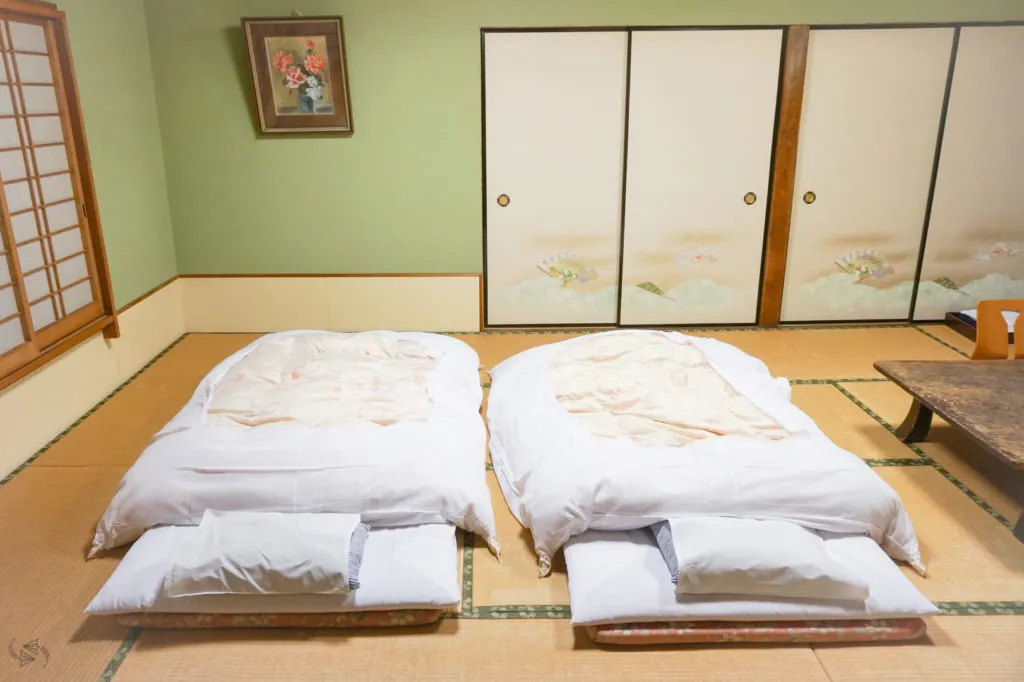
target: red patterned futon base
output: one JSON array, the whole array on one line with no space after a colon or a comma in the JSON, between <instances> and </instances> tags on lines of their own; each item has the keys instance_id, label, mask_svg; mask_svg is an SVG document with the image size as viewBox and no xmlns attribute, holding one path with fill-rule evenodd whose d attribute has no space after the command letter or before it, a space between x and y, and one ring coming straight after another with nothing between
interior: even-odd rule
<instances>
[{"instance_id":1,"label":"red patterned futon base","mask_svg":"<svg viewBox=\"0 0 1024 682\"><path fill-rule=\"evenodd\" d=\"M904 641L923 637L927 631L924 621L918 618L884 620L790 621L708 621L635 623L588 626L587 633L593 641L603 644L628 645L746 643L838 643Z\"/></svg>"},{"instance_id":2,"label":"red patterned futon base","mask_svg":"<svg viewBox=\"0 0 1024 682\"><path fill-rule=\"evenodd\" d=\"M124 614L117 617L119 624L133 627L183 629L212 628L373 628L418 626L436 622L445 611L435 609L409 609L403 610L336 613L286 614L220 614L154 613Z\"/></svg>"}]
</instances>

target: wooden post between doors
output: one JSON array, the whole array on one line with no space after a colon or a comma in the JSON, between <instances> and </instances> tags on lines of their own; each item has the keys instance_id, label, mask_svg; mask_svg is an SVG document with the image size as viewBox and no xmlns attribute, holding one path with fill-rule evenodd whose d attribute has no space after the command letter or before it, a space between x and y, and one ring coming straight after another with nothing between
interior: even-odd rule
<instances>
[{"instance_id":1,"label":"wooden post between doors","mask_svg":"<svg viewBox=\"0 0 1024 682\"><path fill-rule=\"evenodd\" d=\"M761 296L758 322L760 326L776 327L780 322L796 171L798 143L803 99L810 27L806 25L797 25L786 28L773 168Z\"/></svg>"}]
</instances>

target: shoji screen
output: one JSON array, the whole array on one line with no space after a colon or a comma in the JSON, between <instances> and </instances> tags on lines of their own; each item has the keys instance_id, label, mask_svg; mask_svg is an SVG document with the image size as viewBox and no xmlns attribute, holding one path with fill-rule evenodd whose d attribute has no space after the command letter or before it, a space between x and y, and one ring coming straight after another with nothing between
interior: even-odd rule
<instances>
[{"instance_id":1,"label":"shoji screen","mask_svg":"<svg viewBox=\"0 0 1024 682\"><path fill-rule=\"evenodd\" d=\"M915 320L941 319L945 312L973 308L980 298L1024 298L1024 26L964 27L960 36L921 275L914 315Z\"/></svg>"},{"instance_id":2,"label":"shoji screen","mask_svg":"<svg viewBox=\"0 0 1024 682\"><path fill-rule=\"evenodd\" d=\"M608 324L616 322L617 305L627 36L625 32L487 32L484 37L486 144L486 233L487 325Z\"/></svg>"},{"instance_id":3,"label":"shoji screen","mask_svg":"<svg viewBox=\"0 0 1024 682\"><path fill-rule=\"evenodd\" d=\"M626 325L663 325L709 323L754 323L756 319L782 37L782 30L691 30L635 31L632 36L621 322Z\"/></svg>"},{"instance_id":4,"label":"shoji screen","mask_svg":"<svg viewBox=\"0 0 1024 682\"><path fill-rule=\"evenodd\" d=\"M952 46L954 28L876 29L812 30L810 37L787 267L781 319L788 322L872 319L906 319L909 313Z\"/></svg>"},{"instance_id":5,"label":"shoji screen","mask_svg":"<svg viewBox=\"0 0 1024 682\"><path fill-rule=\"evenodd\" d=\"M72 335L92 333L114 324L113 307L98 225L86 213L86 207L95 205L63 14L47 5L7 1L0 3L0 385L13 381L16 373L48 358L58 343L66 343Z\"/></svg>"}]
</instances>

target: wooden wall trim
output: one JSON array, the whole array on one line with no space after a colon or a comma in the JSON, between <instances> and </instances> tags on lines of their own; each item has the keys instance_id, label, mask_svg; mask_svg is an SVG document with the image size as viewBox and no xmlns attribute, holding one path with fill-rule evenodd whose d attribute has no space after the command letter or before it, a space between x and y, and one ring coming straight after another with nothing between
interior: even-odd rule
<instances>
[{"instance_id":1,"label":"wooden wall trim","mask_svg":"<svg viewBox=\"0 0 1024 682\"><path fill-rule=\"evenodd\" d=\"M138 297L134 299L127 304L118 309L118 315L122 314L174 282L179 278L175 275Z\"/></svg>"},{"instance_id":2,"label":"wooden wall trim","mask_svg":"<svg viewBox=\"0 0 1024 682\"><path fill-rule=\"evenodd\" d=\"M810 29L806 24L787 27L782 68L772 181L761 296L758 322L760 326L776 327L780 322L793 201L798 147Z\"/></svg>"}]
</instances>

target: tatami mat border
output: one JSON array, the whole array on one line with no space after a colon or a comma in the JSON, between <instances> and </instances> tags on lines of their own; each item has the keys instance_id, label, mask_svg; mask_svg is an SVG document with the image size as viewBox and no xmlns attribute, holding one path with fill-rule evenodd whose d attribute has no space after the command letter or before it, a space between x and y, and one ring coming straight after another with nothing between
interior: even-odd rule
<instances>
[{"instance_id":1,"label":"tatami mat border","mask_svg":"<svg viewBox=\"0 0 1024 682\"><path fill-rule=\"evenodd\" d=\"M819 324L804 324L784 325L777 327L765 327L753 325L732 326L662 327L653 328L658 331L687 333L718 332L798 331L817 331L892 328L916 328L916 323L899 322L859 323L836 324L824 322ZM587 334L611 331L627 331L634 328L628 328L595 325L594 327L563 328L534 328L512 329L489 328L482 331L464 332L445 332L445 334L466 336L479 335L550 335Z\"/></svg>"},{"instance_id":2,"label":"tatami mat border","mask_svg":"<svg viewBox=\"0 0 1024 682\"><path fill-rule=\"evenodd\" d=\"M918 331L951 350L966 358L970 358L970 355L964 351L954 346L928 331L922 327L918 326L913 327Z\"/></svg>"},{"instance_id":3,"label":"tatami mat border","mask_svg":"<svg viewBox=\"0 0 1024 682\"><path fill-rule=\"evenodd\" d=\"M462 596L461 607L459 615L470 613L473 609L473 578L472 580L473 568L474 543L475 535L467 531L463 530L462 534L463 538L463 564L462 587Z\"/></svg>"},{"instance_id":4,"label":"tatami mat border","mask_svg":"<svg viewBox=\"0 0 1024 682\"><path fill-rule=\"evenodd\" d=\"M110 682L132 649L142 633L142 629L137 627L131 627L120 646L108 663L106 667L99 677L97 682Z\"/></svg>"},{"instance_id":5,"label":"tatami mat border","mask_svg":"<svg viewBox=\"0 0 1024 682\"><path fill-rule=\"evenodd\" d=\"M883 383L889 380L883 377L863 377L861 378L817 379L792 379L788 380L791 385L830 385L838 382L843 383ZM486 389L491 389L491 382L481 382L481 388Z\"/></svg>"},{"instance_id":6,"label":"tatami mat border","mask_svg":"<svg viewBox=\"0 0 1024 682\"><path fill-rule=\"evenodd\" d=\"M860 378L814 379L790 379L788 380L791 385L828 385L838 383L882 383L890 381L884 377L864 377Z\"/></svg>"},{"instance_id":7,"label":"tatami mat border","mask_svg":"<svg viewBox=\"0 0 1024 682\"><path fill-rule=\"evenodd\" d=\"M184 339L187 334L183 334L112 391L73 423L52 439L48 443L9 473L0 482L1 488L74 429L149 368L165 355L180 342Z\"/></svg>"},{"instance_id":8,"label":"tatami mat border","mask_svg":"<svg viewBox=\"0 0 1024 682\"><path fill-rule=\"evenodd\" d=\"M930 457L920 448L916 445L908 443L902 443L913 452L927 465L932 467L964 493L978 506L1005 527L1012 532L1015 525L996 510L940 464ZM895 434L895 428L838 383L833 383L833 386L858 407L891 433Z\"/></svg>"},{"instance_id":9,"label":"tatami mat border","mask_svg":"<svg viewBox=\"0 0 1024 682\"><path fill-rule=\"evenodd\" d=\"M461 614L453 614L452 618L461 619L508 620L514 619L565 620L572 618L569 605L549 605L500 605L475 607L469 612ZM940 610L938 615L949 616L990 616L999 615L1024 616L1024 601L988 601L984 602L968 601L945 601L932 603Z\"/></svg>"},{"instance_id":10,"label":"tatami mat border","mask_svg":"<svg viewBox=\"0 0 1024 682\"><path fill-rule=\"evenodd\" d=\"M881 458L879 459L866 459L862 460L870 467L901 467L924 466L931 466L930 462L921 458Z\"/></svg>"}]
</instances>

